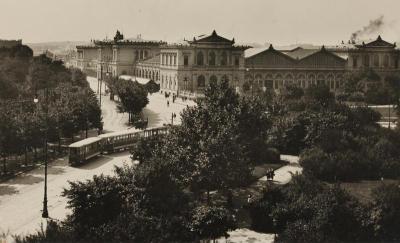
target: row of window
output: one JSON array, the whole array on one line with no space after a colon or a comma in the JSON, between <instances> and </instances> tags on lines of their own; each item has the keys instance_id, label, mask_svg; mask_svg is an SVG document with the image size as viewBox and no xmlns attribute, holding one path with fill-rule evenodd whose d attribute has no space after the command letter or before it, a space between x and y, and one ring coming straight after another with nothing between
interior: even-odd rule
<instances>
[{"instance_id":1,"label":"row of window","mask_svg":"<svg viewBox=\"0 0 400 243\"><path fill-rule=\"evenodd\" d=\"M177 65L177 54L175 53L162 53L161 56L161 65L171 65L169 66L175 65L173 66Z\"/></svg>"},{"instance_id":2,"label":"row of window","mask_svg":"<svg viewBox=\"0 0 400 243\"><path fill-rule=\"evenodd\" d=\"M141 60L146 59L149 55L147 50L136 50L135 53L135 60Z\"/></svg>"},{"instance_id":3,"label":"row of window","mask_svg":"<svg viewBox=\"0 0 400 243\"><path fill-rule=\"evenodd\" d=\"M218 61L218 65L223 66L229 65L229 61L228 57L227 52L223 51L220 55L218 59L215 53L216 52L210 51L208 54L208 56L207 61L208 61L207 65L210 66L216 66L217 64L217 59ZM196 63L199 67L200 66L206 65L205 60L206 62L206 59L202 51L199 51L196 56ZM235 56L234 59L234 64L235 66L239 66L240 62L240 60L238 56Z\"/></svg>"},{"instance_id":4,"label":"row of window","mask_svg":"<svg viewBox=\"0 0 400 243\"><path fill-rule=\"evenodd\" d=\"M382 66L386 68L389 67L390 63L390 58L388 54L387 54L383 56L383 61L380 61L380 59L379 55L373 55L372 60L373 67L378 67ZM363 66L366 67L370 67L370 55L364 55L362 61ZM357 68L359 66L358 61L359 57L357 56L353 56L353 68ZM398 68L398 61L396 58L394 61L394 67L397 68Z\"/></svg>"}]
</instances>

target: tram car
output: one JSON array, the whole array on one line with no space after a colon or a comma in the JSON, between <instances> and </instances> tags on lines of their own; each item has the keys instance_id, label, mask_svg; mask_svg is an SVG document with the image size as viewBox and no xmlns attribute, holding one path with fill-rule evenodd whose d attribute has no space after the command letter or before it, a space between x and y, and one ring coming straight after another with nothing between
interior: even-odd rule
<instances>
[{"instance_id":1,"label":"tram car","mask_svg":"<svg viewBox=\"0 0 400 243\"><path fill-rule=\"evenodd\" d=\"M118 151L125 150L130 148L135 144L133 143L137 142L142 132L141 131L127 130L126 131L122 131L109 133L100 135L97 137L100 137L103 141L102 146L102 151L107 153L108 154Z\"/></svg>"},{"instance_id":2,"label":"tram car","mask_svg":"<svg viewBox=\"0 0 400 243\"><path fill-rule=\"evenodd\" d=\"M89 159L98 155L101 153L102 142L102 138L98 137L92 137L74 143L69 145L69 164L74 165L76 165L81 164L85 162Z\"/></svg>"},{"instance_id":3,"label":"tram car","mask_svg":"<svg viewBox=\"0 0 400 243\"><path fill-rule=\"evenodd\" d=\"M169 127L160 127L156 128L153 128L142 131L128 130L103 134L96 137L91 137L69 145L69 165L76 165L81 164L85 162L89 159L98 155L104 152L108 154L118 151L125 150L130 148L137 142L140 137L148 137L155 136L163 134L167 134Z\"/></svg>"}]
</instances>

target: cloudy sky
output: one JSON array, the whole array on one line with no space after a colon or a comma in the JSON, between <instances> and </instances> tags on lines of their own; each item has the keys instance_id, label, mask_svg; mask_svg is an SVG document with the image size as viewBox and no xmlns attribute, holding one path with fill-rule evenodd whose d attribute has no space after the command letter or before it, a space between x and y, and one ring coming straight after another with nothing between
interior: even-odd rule
<instances>
[{"instance_id":1,"label":"cloudy sky","mask_svg":"<svg viewBox=\"0 0 400 243\"><path fill-rule=\"evenodd\" d=\"M253 42L263 43L267 42L281 45L298 43L335 44L343 40L348 40L353 32L361 29L369 24L371 20L380 19L382 24L371 33L365 34L366 38L382 34L384 38L393 41L400 41L400 0L394 0L214 0L0 0L0 39L12 39L21 38L25 43L36 42L74 40L86 41L113 36L116 29L123 31L125 37L134 37L140 33L144 39L175 41L184 37L190 38L195 35L208 34L215 28L218 33L230 38L235 37L236 42L248 43Z\"/></svg>"}]
</instances>

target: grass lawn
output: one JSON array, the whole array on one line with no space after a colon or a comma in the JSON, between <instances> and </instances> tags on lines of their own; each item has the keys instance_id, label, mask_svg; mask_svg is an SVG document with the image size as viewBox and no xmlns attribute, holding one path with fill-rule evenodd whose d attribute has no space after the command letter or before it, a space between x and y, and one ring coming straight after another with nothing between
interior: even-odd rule
<instances>
[{"instance_id":1,"label":"grass lawn","mask_svg":"<svg viewBox=\"0 0 400 243\"><path fill-rule=\"evenodd\" d=\"M396 180L384 179L383 181L379 180L365 180L357 182L351 182L341 183L341 187L347 191L358 199L363 203L368 203L372 201L372 191L376 188L383 184L397 183L400 182L400 180Z\"/></svg>"}]
</instances>

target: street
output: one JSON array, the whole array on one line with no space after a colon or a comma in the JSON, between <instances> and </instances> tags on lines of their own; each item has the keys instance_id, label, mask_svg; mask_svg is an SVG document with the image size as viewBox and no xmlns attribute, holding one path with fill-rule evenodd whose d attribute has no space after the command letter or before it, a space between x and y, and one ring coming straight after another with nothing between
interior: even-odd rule
<instances>
[{"instance_id":1,"label":"street","mask_svg":"<svg viewBox=\"0 0 400 243\"><path fill-rule=\"evenodd\" d=\"M11 242L11 235L20 234L32 233L40 229L41 224L45 224L47 222L41 218L41 212L43 204L44 168L41 167L24 174L20 175L13 179L0 184L0 233L7 234ZM60 159L50 164L48 170L48 208L50 217L57 220L63 220L70 211L66 208L67 204L66 198L61 196L63 189L68 187L68 181L82 181L90 179L95 175L109 175L113 174L114 166L120 166L130 162L129 152L123 152L110 155L103 155L93 159L83 166L79 167L70 167L66 158ZM171 99L168 107L164 95L156 94L149 95L149 103L143 111L143 116L149 119L149 127L156 127L164 124L171 123L171 115L174 111L178 116L174 119L174 124L180 124L180 119L179 114L187 105L191 106L195 103L192 101L182 102L179 98L174 104ZM109 100L109 96L102 96L102 109L104 128L106 132L122 130L128 128L127 121L128 117L127 114L118 113L116 109L116 103ZM294 156L284 156L283 154L282 159L292 163L277 170L274 182L280 184L284 184L290 181L291 173L302 172L297 163L298 157ZM270 242L274 237L269 234L262 234L246 229L239 229L230 233L231 235L229 242L242 242L242 240L257 239L251 242ZM93 78L87 78L92 88L95 92L97 88L97 80ZM266 177L262 177L259 181L265 181Z\"/></svg>"},{"instance_id":2,"label":"street","mask_svg":"<svg viewBox=\"0 0 400 243\"><path fill-rule=\"evenodd\" d=\"M177 99L173 104L171 96L169 99L169 106L167 106L167 100L161 93L155 93L148 96L149 100L149 104L143 109L143 119L149 118L149 122L148 127L156 127L171 123L172 113L176 113L176 118L174 118L174 124L180 124L180 118L179 113L187 106L192 106L196 104L192 101L189 100L183 103L181 99ZM116 102L109 99L109 96L103 93L101 105L104 125L103 128L105 132L125 130L129 127L127 123L128 119L128 113L119 113L116 108ZM88 77L87 79L93 91L97 92L97 79L92 77ZM104 91L104 83L103 85L102 91Z\"/></svg>"},{"instance_id":3,"label":"street","mask_svg":"<svg viewBox=\"0 0 400 243\"><path fill-rule=\"evenodd\" d=\"M40 228L40 224L45 222L41 217L41 211L43 206L44 168L42 167L20 175L13 179L0 184L0 233L17 234L33 233ZM113 173L114 166L121 166L125 162L130 162L129 152L125 152L94 158L86 165L79 167L70 167L66 158L60 159L50 164L48 170L48 208L50 217L61 221L70 212L66 208L67 203L66 198L60 196L64 188L68 187L68 181L86 180L101 174L109 175ZM178 116L174 119L174 123L180 123L179 112L188 105L194 105L194 102L180 103L170 101L169 107L167 107L165 98L160 94L149 95L149 103L143 112L144 117L149 117L149 127L154 127L161 126L165 123L170 123L172 111ZM109 96L102 96L102 109L104 128L106 132L123 130L128 128L127 122L128 118L127 114L118 113L116 109L116 103L109 100ZM87 77L91 87L95 92L97 88L97 80L93 78Z\"/></svg>"}]
</instances>

